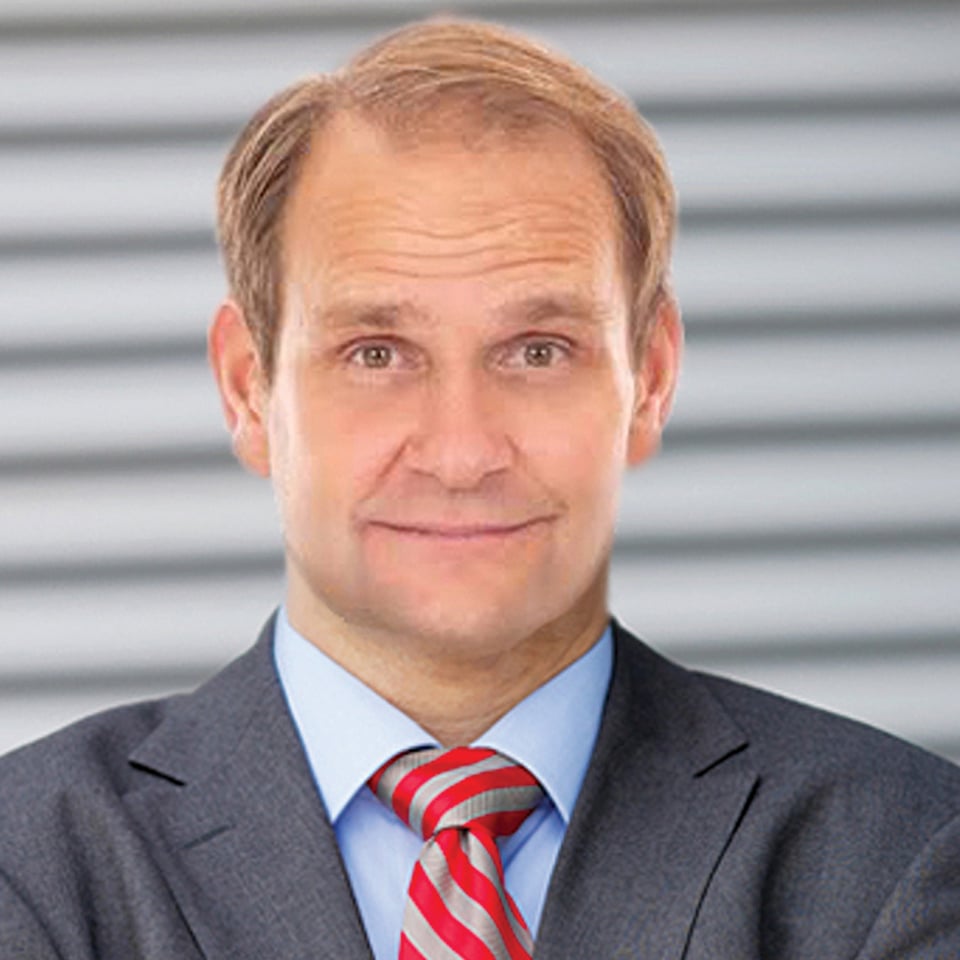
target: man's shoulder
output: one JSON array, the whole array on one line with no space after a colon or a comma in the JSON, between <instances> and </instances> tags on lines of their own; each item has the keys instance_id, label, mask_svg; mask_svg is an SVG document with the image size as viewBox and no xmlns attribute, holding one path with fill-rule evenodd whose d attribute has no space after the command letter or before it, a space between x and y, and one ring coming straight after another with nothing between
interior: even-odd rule
<instances>
[{"instance_id":1,"label":"man's shoulder","mask_svg":"<svg viewBox=\"0 0 960 960\"><path fill-rule=\"evenodd\" d=\"M960 811L960 767L924 748L861 721L723 676L699 671L692 674L705 687L744 732L756 765L762 770L776 771L783 777L817 781L850 780L866 783L881 781L887 784L908 783L912 788L922 784L935 791L927 797L942 796L944 801Z\"/></svg>"},{"instance_id":2,"label":"man's shoulder","mask_svg":"<svg viewBox=\"0 0 960 960\"><path fill-rule=\"evenodd\" d=\"M61 921L70 927L68 915L82 909L83 897L102 887L119 863L144 863L147 859L138 831L127 810L128 798L147 781L128 758L158 728L182 700L181 696L127 705L90 716L0 758L0 915L0 939L24 935L26 917L44 917L44 927L62 922L53 918L66 911ZM81 931L85 926L82 918L74 917L72 930Z\"/></svg>"},{"instance_id":3,"label":"man's shoulder","mask_svg":"<svg viewBox=\"0 0 960 960\"><path fill-rule=\"evenodd\" d=\"M712 731L718 717L739 735L728 739L740 761L756 771L763 800L795 807L802 802L846 804L888 809L900 815L921 818L928 828L960 815L960 766L919 746L857 720L728 677L689 668L658 655L626 631L620 631L632 653L629 657L634 673L646 671L655 675L643 688L671 701L667 708L673 725ZM709 718L710 727L694 723L698 713Z\"/></svg>"},{"instance_id":4,"label":"man's shoulder","mask_svg":"<svg viewBox=\"0 0 960 960\"><path fill-rule=\"evenodd\" d=\"M710 840L708 825L725 809L727 817L712 835L718 852L710 864L709 889L699 909L698 944L690 956L713 956L711 945L730 937L738 956L775 955L821 956L842 947L850 955L869 937L873 947L864 956L954 956L960 891L955 878L960 849L960 768L945 759L867 725L728 678L688 669L624 635L621 639L616 735L610 755L631 771L620 810L631 816L633 795L641 789L646 805L635 817L645 827L658 815L661 836L686 837L691 850L701 850ZM901 948L914 926L921 938L938 925L952 939L945 953L913 953ZM660 798L659 814L653 810L650 795Z\"/></svg>"},{"instance_id":5,"label":"man's shoulder","mask_svg":"<svg viewBox=\"0 0 960 960\"><path fill-rule=\"evenodd\" d=\"M78 857L77 848L99 832L103 836L123 830L125 798L142 782L142 776L130 760L131 753L152 734L183 698L178 696L122 706L92 715L1 757L0 761L0 871L29 876L34 869L61 869Z\"/></svg>"},{"instance_id":6,"label":"man's shoulder","mask_svg":"<svg viewBox=\"0 0 960 960\"><path fill-rule=\"evenodd\" d=\"M41 738L17 748L0 758L0 782L4 799L1 809L8 809L17 795L39 791L47 793L61 785L73 788L94 781L101 781L122 793L129 778L128 758L131 752L155 730L186 695L176 694L162 699L146 700L115 707L87 716Z\"/></svg>"},{"instance_id":7,"label":"man's shoulder","mask_svg":"<svg viewBox=\"0 0 960 960\"><path fill-rule=\"evenodd\" d=\"M177 782L177 771L209 768L253 712L258 690L268 676L269 646L261 641L193 691L114 707L84 718L0 757L0 847L14 841L18 834L37 834L42 825L68 827L80 811L87 815L119 809L130 792L156 784L158 779ZM169 775L162 769L149 767L154 756L171 759Z\"/></svg>"},{"instance_id":8,"label":"man's shoulder","mask_svg":"<svg viewBox=\"0 0 960 960\"><path fill-rule=\"evenodd\" d=\"M748 744L743 753L756 772L756 785L749 822L744 825L743 838L767 859L770 876L783 877L784 888L799 889L812 880L805 874L811 863L839 878L845 869L863 885L871 873L876 883L886 889L903 880L913 863L921 871L956 855L960 847L960 767L939 755L865 723L724 677L697 672L696 677L744 732Z\"/></svg>"}]
</instances>

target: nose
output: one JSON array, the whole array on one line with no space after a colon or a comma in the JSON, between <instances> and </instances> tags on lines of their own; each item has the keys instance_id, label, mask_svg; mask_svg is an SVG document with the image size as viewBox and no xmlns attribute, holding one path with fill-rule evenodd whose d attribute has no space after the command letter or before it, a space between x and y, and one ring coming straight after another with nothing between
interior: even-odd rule
<instances>
[{"instance_id":1,"label":"nose","mask_svg":"<svg viewBox=\"0 0 960 960\"><path fill-rule=\"evenodd\" d=\"M487 477L508 470L513 460L513 447L506 428L506 411L495 385L487 382L482 371L474 370L435 371L422 395L417 425L408 442L405 453L408 468L434 478L450 491L474 491Z\"/></svg>"}]
</instances>

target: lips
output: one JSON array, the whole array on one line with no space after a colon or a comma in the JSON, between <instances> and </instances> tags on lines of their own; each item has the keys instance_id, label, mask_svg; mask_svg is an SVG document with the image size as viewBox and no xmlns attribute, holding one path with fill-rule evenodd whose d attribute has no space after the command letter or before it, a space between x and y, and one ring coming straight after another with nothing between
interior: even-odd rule
<instances>
[{"instance_id":1,"label":"lips","mask_svg":"<svg viewBox=\"0 0 960 960\"><path fill-rule=\"evenodd\" d=\"M399 534L427 539L431 538L441 540L471 540L504 537L519 533L538 525L549 522L550 517L539 517L524 521L509 523L474 523L398 522L374 520L368 524L372 527L379 528Z\"/></svg>"}]
</instances>

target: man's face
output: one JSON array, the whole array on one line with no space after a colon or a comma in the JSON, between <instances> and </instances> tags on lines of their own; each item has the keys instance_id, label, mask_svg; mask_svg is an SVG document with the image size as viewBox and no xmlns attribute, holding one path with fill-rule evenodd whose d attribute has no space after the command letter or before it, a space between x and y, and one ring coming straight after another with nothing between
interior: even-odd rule
<instances>
[{"instance_id":1,"label":"man's face","mask_svg":"<svg viewBox=\"0 0 960 960\"><path fill-rule=\"evenodd\" d=\"M283 228L284 304L274 375L263 409L263 461L247 456L248 465L272 475L285 533L291 621L309 635L312 624L340 622L390 638L469 657L500 650L540 631L602 622L618 489L624 465L647 454L654 425L634 412L650 389L632 358L614 202L593 157L568 133L547 132L512 146L499 137L472 149L455 139L402 148L364 122L340 117L309 153L288 204Z\"/></svg>"}]
</instances>

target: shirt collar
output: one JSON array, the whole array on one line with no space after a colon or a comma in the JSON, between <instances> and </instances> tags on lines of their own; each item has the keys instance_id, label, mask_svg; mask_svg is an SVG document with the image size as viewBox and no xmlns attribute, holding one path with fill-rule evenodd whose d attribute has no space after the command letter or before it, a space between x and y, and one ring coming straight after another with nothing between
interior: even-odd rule
<instances>
[{"instance_id":1,"label":"shirt collar","mask_svg":"<svg viewBox=\"0 0 960 960\"><path fill-rule=\"evenodd\" d=\"M331 821L334 825L351 799L381 765L395 755L417 747L438 746L437 741L408 716L388 702L293 630L282 607L274 631L274 656L279 679L313 775ZM514 707L479 739L476 744L493 748L526 766L539 780L566 823L570 819L596 739L612 670L613 650L611 631L608 626L597 644L567 668Z\"/></svg>"}]
</instances>

